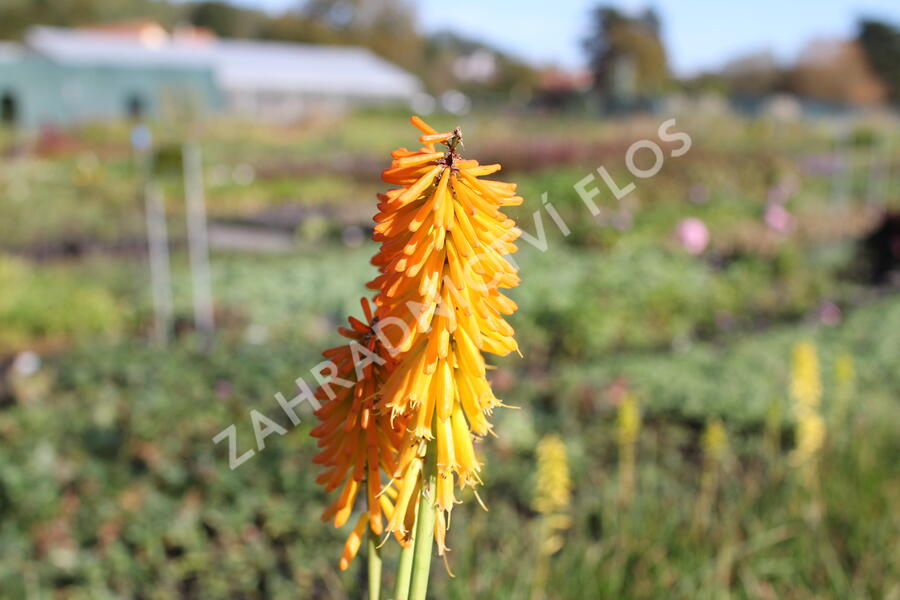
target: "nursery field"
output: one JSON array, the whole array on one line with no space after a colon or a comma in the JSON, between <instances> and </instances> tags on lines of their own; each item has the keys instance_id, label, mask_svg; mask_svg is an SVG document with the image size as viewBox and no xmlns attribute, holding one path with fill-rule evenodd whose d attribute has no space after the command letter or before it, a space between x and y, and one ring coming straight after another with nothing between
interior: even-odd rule
<instances>
[{"instance_id":1,"label":"nursery field","mask_svg":"<svg viewBox=\"0 0 900 600\"><path fill-rule=\"evenodd\" d=\"M505 165L496 178L518 182L524 205L505 210L527 234L516 257L523 283L509 293L520 309L510 317L522 354L492 360L491 384L507 405L493 414L498 436L481 440L484 512L468 491L453 514L446 567L435 561L430 598L900 598L900 253L900 152L895 121L874 119L794 121L682 113L670 129L690 135L689 149L659 136L663 116L611 121L581 116L475 113L459 120L436 116L436 127L462 126L466 156ZM168 346L150 340L154 321L140 175L125 125L92 126L21 140L7 134L0 183L0 598L356 598L366 565L359 557L346 572L337 568L345 535L318 518L329 502L316 483L314 416L307 411L294 427L275 403L340 340L335 330L354 314L373 274L371 220L391 149L416 143L404 115L377 111L276 130L242 123L210 123L193 133L203 154L216 334L210 351L202 353L194 325L181 170L181 130L156 125L156 178L166 202L175 319ZM629 147L637 140L653 140L664 154L653 176L634 177L625 162ZM249 411L265 413L288 430L256 446ZM254 449L253 458L231 471L227 447L211 439L235 423L238 454ZM396 547L385 544L386 589L392 589ZM604 185L601 166L620 189L635 186L619 199ZM548 507L545 489L569 488ZM594 188L595 214L581 196Z\"/></svg>"}]
</instances>

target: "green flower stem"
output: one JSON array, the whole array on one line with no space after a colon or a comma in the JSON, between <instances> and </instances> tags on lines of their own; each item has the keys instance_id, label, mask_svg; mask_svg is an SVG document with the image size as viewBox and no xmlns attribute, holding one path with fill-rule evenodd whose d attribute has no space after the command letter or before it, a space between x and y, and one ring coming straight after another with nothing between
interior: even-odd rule
<instances>
[{"instance_id":1,"label":"green flower stem","mask_svg":"<svg viewBox=\"0 0 900 600\"><path fill-rule=\"evenodd\" d=\"M430 571L436 514L434 503L434 496L436 488L435 476L431 475L429 479L427 488L423 489L420 498L416 522L415 547L409 600L425 600Z\"/></svg>"},{"instance_id":2,"label":"green flower stem","mask_svg":"<svg viewBox=\"0 0 900 600\"><path fill-rule=\"evenodd\" d=\"M416 539L415 532L415 527L413 527L412 536L409 547L402 547L400 555L394 596L393 600L408 600L409 596L410 582L412 571L414 552Z\"/></svg>"},{"instance_id":3,"label":"green flower stem","mask_svg":"<svg viewBox=\"0 0 900 600\"><path fill-rule=\"evenodd\" d=\"M382 562L376 536L370 529L368 535L367 553L368 563L368 600L380 600L382 568Z\"/></svg>"}]
</instances>

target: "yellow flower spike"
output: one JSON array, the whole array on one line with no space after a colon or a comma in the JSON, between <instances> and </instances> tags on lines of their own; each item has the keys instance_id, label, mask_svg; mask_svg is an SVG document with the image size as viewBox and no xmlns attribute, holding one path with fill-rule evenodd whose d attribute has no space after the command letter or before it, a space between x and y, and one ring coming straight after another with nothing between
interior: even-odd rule
<instances>
[{"instance_id":1,"label":"yellow flower spike","mask_svg":"<svg viewBox=\"0 0 900 600\"><path fill-rule=\"evenodd\" d=\"M717 463L721 463L727 453L728 447L728 439L727 432L721 420L715 419L709 423L703 434L702 444L706 454L711 460Z\"/></svg>"},{"instance_id":2,"label":"yellow flower spike","mask_svg":"<svg viewBox=\"0 0 900 600\"><path fill-rule=\"evenodd\" d=\"M815 346L810 342L800 342L793 348L793 354L790 392L797 404L807 407L813 407L818 406L822 392L819 364Z\"/></svg>"},{"instance_id":3,"label":"yellow flower spike","mask_svg":"<svg viewBox=\"0 0 900 600\"><path fill-rule=\"evenodd\" d=\"M627 394L622 399L619 407L617 419L617 435L619 444L623 446L635 443L639 435L641 424L641 420L640 411L636 399L631 394Z\"/></svg>"},{"instance_id":4,"label":"yellow flower spike","mask_svg":"<svg viewBox=\"0 0 900 600\"><path fill-rule=\"evenodd\" d=\"M536 511L545 515L552 515L567 508L571 501L572 482L571 482L565 445L557 435L547 435L542 438L536 448L537 462L537 471L534 506Z\"/></svg>"},{"instance_id":5,"label":"yellow flower spike","mask_svg":"<svg viewBox=\"0 0 900 600\"><path fill-rule=\"evenodd\" d=\"M815 458L824 444L826 429L824 421L819 412L819 407L822 391L818 358L815 346L810 342L800 342L795 345L793 352L790 392L794 402L794 410L797 422L796 433L796 446L790 456L795 465L800 465L809 462Z\"/></svg>"},{"instance_id":6,"label":"yellow flower spike","mask_svg":"<svg viewBox=\"0 0 900 600\"><path fill-rule=\"evenodd\" d=\"M844 352L837 357L835 368L835 375L838 386L841 387L850 386L855 378L855 367L852 355Z\"/></svg>"},{"instance_id":7,"label":"yellow flower spike","mask_svg":"<svg viewBox=\"0 0 900 600\"><path fill-rule=\"evenodd\" d=\"M640 409L636 399L631 393L627 393L621 398L617 419L617 434L619 450L619 501L625 505L629 505L633 497L636 483L636 461L637 443L640 435L641 423Z\"/></svg>"},{"instance_id":8,"label":"yellow flower spike","mask_svg":"<svg viewBox=\"0 0 900 600\"><path fill-rule=\"evenodd\" d=\"M853 394L855 378L856 378L853 356L843 351L837 356L834 373L836 386L834 403L831 412L831 417L834 427L834 431L846 439L848 428L846 427L850 400Z\"/></svg>"},{"instance_id":9,"label":"yellow flower spike","mask_svg":"<svg viewBox=\"0 0 900 600\"><path fill-rule=\"evenodd\" d=\"M713 518L714 507L719 492L721 473L724 468L728 454L728 433L722 421L717 418L708 423L701 437L701 445L703 449L703 468L700 480L700 493L695 505L692 528L692 532L696 535L706 530Z\"/></svg>"},{"instance_id":10,"label":"yellow flower spike","mask_svg":"<svg viewBox=\"0 0 900 600\"><path fill-rule=\"evenodd\" d=\"M553 434L542 437L536 448L537 466L534 508L542 516L538 523L537 560L533 568L534 574L532 581L532 597L538 598L544 596L543 591L547 581L549 557L561 549L565 543L564 534L572 525L572 518L567 514L571 503L571 494L572 486L565 444L558 435Z\"/></svg>"}]
</instances>

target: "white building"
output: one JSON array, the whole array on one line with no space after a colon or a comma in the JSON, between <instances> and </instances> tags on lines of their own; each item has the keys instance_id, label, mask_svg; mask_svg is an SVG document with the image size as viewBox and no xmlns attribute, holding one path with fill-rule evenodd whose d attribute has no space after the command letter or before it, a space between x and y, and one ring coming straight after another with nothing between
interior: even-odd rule
<instances>
[{"instance_id":1,"label":"white building","mask_svg":"<svg viewBox=\"0 0 900 600\"><path fill-rule=\"evenodd\" d=\"M212 44L210 50L218 82L224 94L227 106L238 114L280 121L289 120L310 111L334 111L356 106L404 103L408 105L421 90L421 85L416 77L379 57L366 49L355 47L321 46L237 40L219 40Z\"/></svg>"}]
</instances>

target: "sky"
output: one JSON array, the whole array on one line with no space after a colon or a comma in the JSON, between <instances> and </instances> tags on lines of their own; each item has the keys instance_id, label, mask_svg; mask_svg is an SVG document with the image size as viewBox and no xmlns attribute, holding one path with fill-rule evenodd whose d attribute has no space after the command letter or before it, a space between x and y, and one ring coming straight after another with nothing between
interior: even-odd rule
<instances>
[{"instance_id":1,"label":"sky","mask_svg":"<svg viewBox=\"0 0 900 600\"><path fill-rule=\"evenodd\" d=\"M900 24L900 0L657 0L648 3L637 0L602 2L626 10L638 10L650 5L657 10L663 24L663 37L674 71L679 75L689 75L720 66L730 58L770 49L781 62L789 63L810 39L853 36L859 16L873 16ZM588 30L588 12L599 0L419 0L415 2L420 22L426 31L449 29L481 40L540 65L555 64L570 68L584 66L581 42ZM242 4L277 10L297 5L297 0L241 0Z\"/></svg>"}]
</instances>

